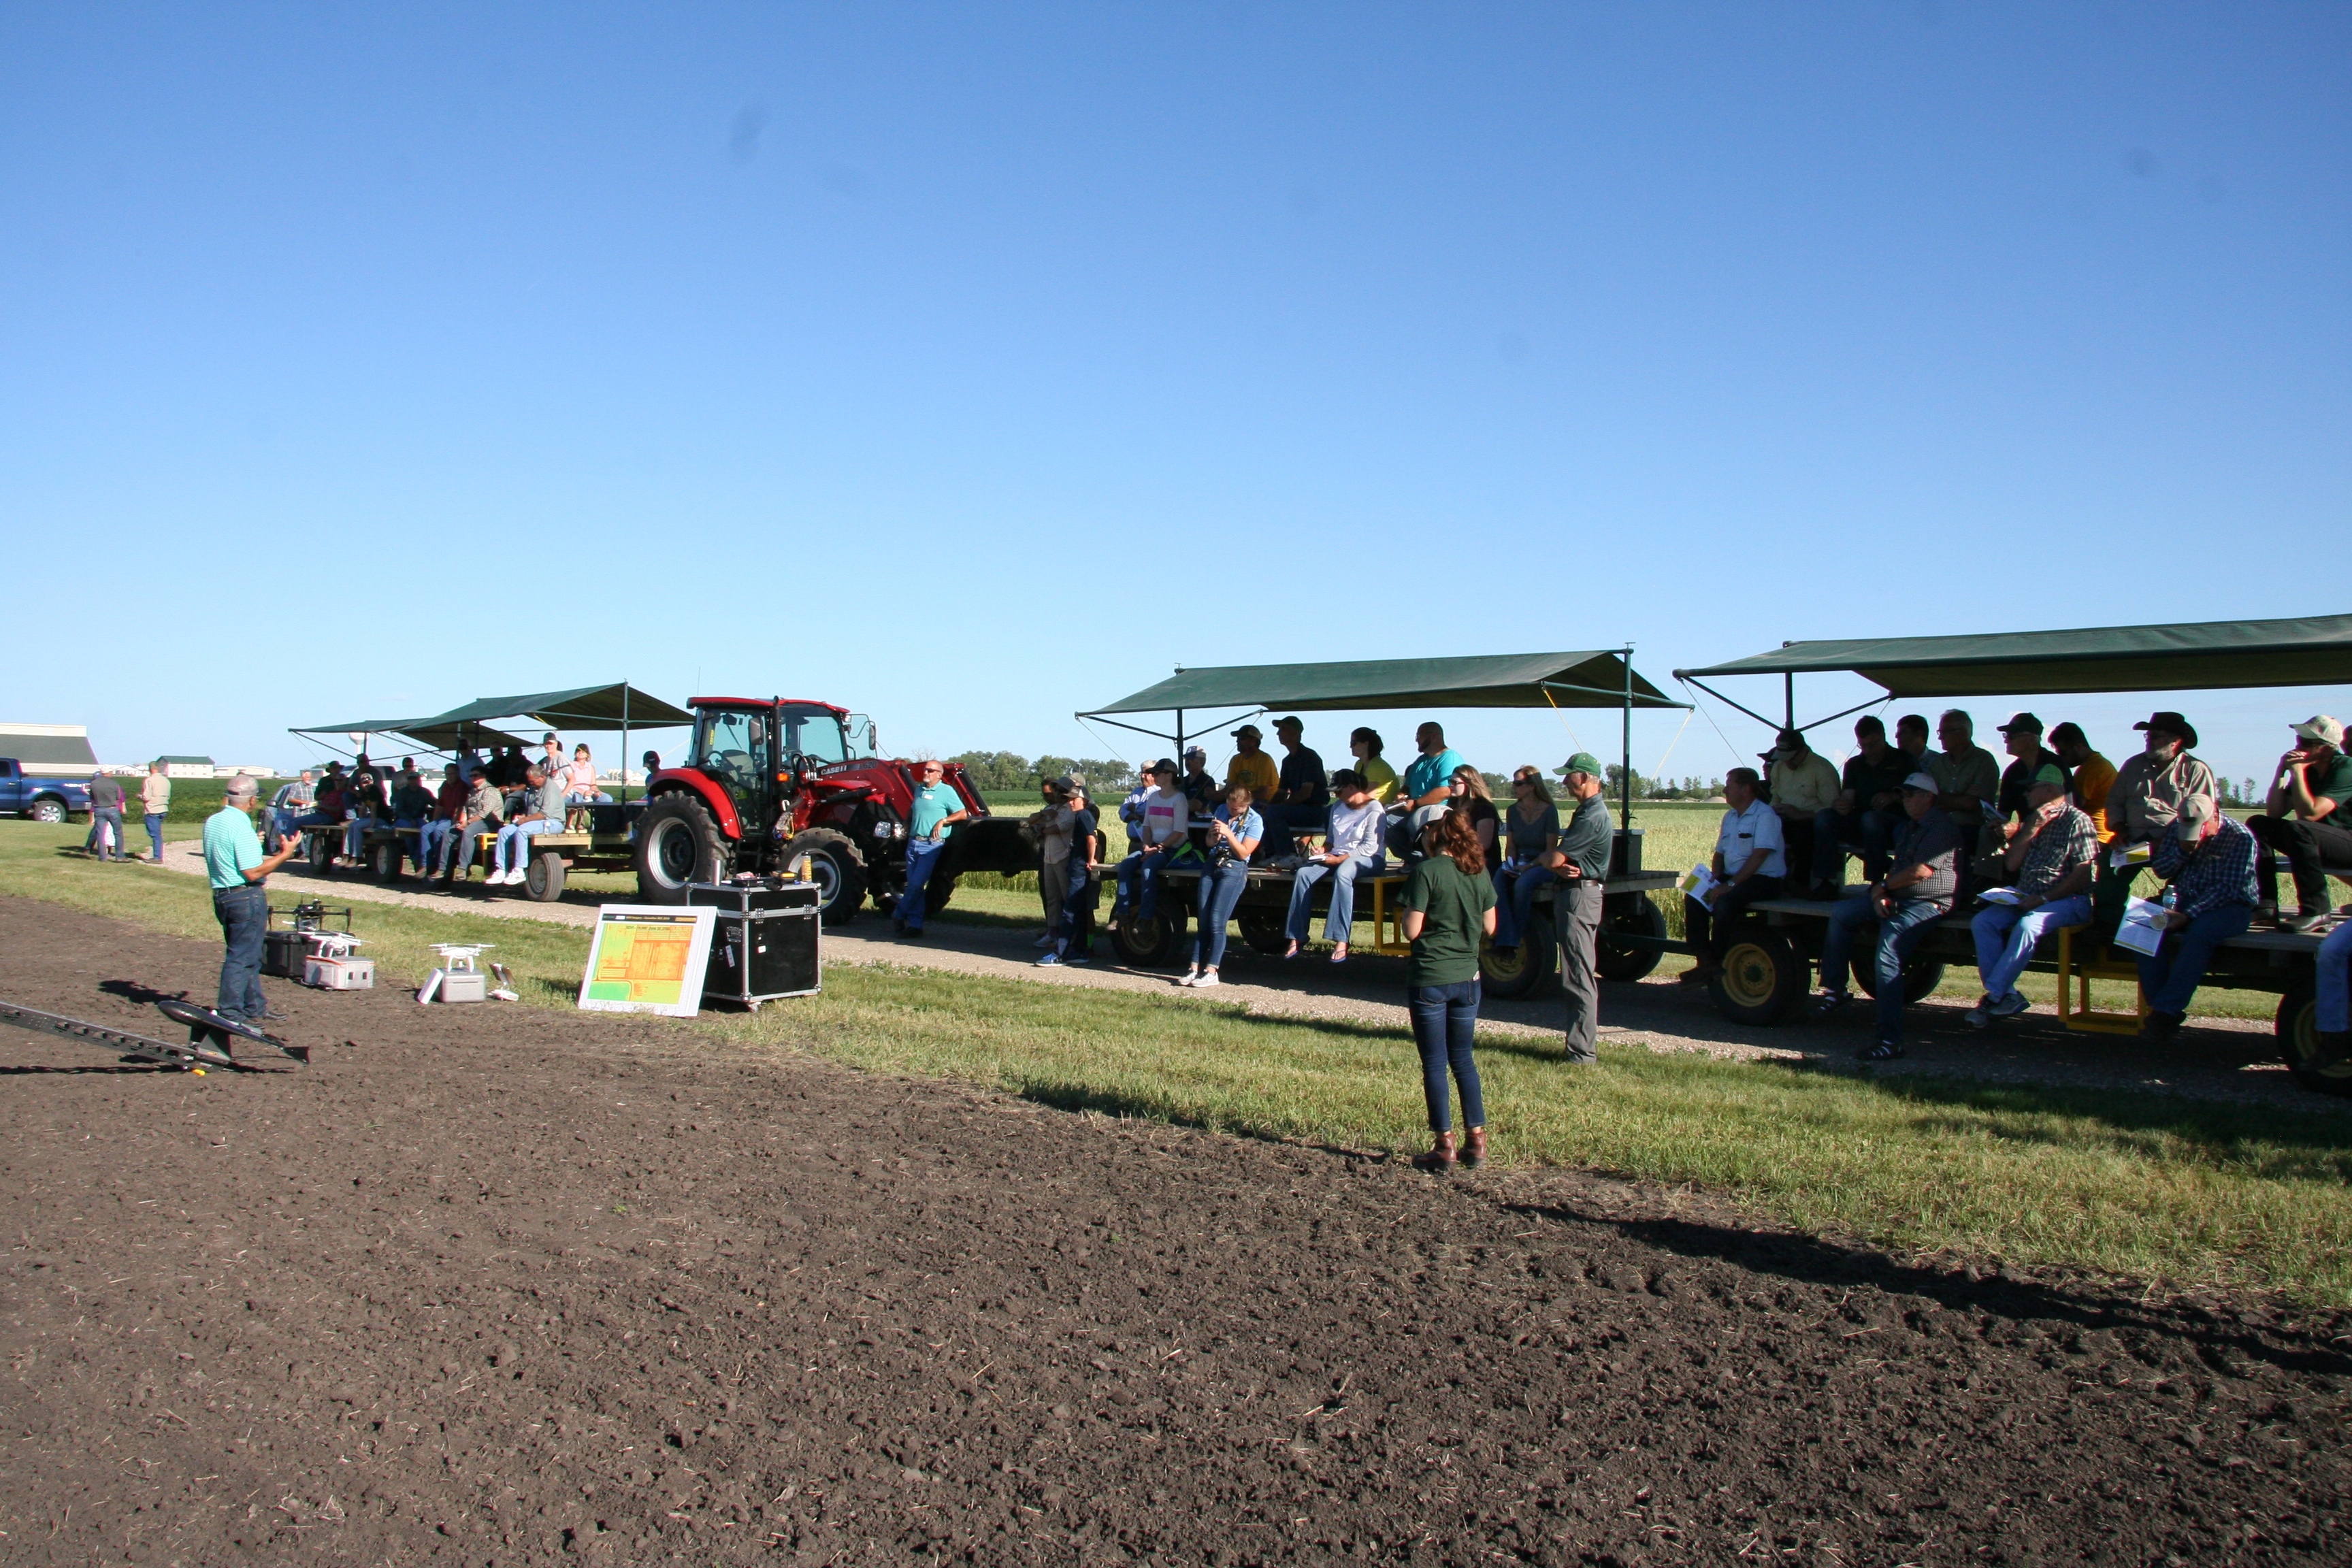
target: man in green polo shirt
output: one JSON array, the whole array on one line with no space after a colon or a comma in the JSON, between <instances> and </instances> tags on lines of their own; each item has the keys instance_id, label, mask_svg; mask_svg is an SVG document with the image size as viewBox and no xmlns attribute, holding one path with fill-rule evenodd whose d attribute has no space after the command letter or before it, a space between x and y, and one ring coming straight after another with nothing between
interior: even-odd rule
<instances>
[{"instance_id":1,"label":"man in green polo shirt","mask_svg":"<svg viewBox=\"0 0 2352 1568\"><path fill-rule=\"evenodd\" d=\"M217 1011L257 1024L269 1016L258 981L268 921L265 879L299 850L300 836L288 836L277 856L266 858L251 818L257 803L257 783L250 775L238 774L227 784L222 807L205 821L203 847L216 917L225 931L226 953L220 974Z\"/></svg>"}]
</instances>

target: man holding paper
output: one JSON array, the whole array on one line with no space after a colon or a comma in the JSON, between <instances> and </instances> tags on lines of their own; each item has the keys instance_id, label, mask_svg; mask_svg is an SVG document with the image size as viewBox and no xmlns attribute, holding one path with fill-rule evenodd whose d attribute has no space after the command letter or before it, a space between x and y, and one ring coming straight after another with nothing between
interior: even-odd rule
<instances>
[{"instance_id":1,"label":"man holding paper","mask_svg":"<svg viewBox=\"0 0 2352 1568\"><path fill-rule=\"evenodd\" d=\"M2181 713L2165 710L2133 727L2146 734L2145 751L2123 763L2108 793L2106 804L2107 854L2095 892L2096 931L2111 939L2122 918L2146 849L2172 828L2180 802L2193 795L2219 796L2218 783L2210 766L2189 753L2199 742L2197 731Z\"/></svg>"},{"instance_id":2,"label":"man holding paper","mask_svg":"<svg viewBox=\"0 0 2352 1568\"><path fill-rule=\"evenodd\" d=\"M1812 1006L1812 1016L1826 1019L1853 1000L1847 987L1852 949L1865 929L1875 926L1874 986L1877 1026L1875 1043L1862 1054L1865 1060L1885 1061L1903 1055L1900 1028L1905 1000L1902 970L1909 956L1938 919L1950 912L1956 895L1963 834L1950 815L1937 809L1942 783L1924 770L1906 777L1901 800L1908 821L1896 836L1891 871L1864 894L1842 900L1829 911L1830 923L1819 963L1824 991Z\"/></svg>"},{"instance_id":3,"label":"man holding paper","mask_svg":"<svg viewBox=\"0 0 2352 1568\"><path fill-rule=\"evenodd\" d=\"M2029 1010L2030 1003L2013 989L2042 935L2050 930L2087 924L2093 913L2089 895L2099 844L2089 817L2068 800L2065 773L2053 763L2042 765L2031 780L2022 816L2011 826L2002 865L2014 879L2009 887L1989 889L1981 895L1989 905L1971 921L1985 997L1964 1016L1976 1028Z\"/></svg>"},{"instance_id":4,"label":"man holding paper","mask_svg":"<svg viewBox=\"0 0 2352 1568\"><path fill-rule=\"evenodd\" d=\"M1718 975L1734 921L1755 901L1780 897L1785 875L1785 841L1779 815L1761 797L1761 780L1754 770L1738 766L1725 775L1725 796L1729 808L1722 817L1711 867L1714 881L1687 896L1686 928L1690 941L1702 951L1698 964L1679 978L1682 984L1704 984Z\"/></svg>"},{"instance_id":5,"label":"man holding paper","mask_svg":"<svg viewBox=\"0 0 2352 1568\"><path fill-rule=\"evenodd\" d=\"M2212 796L2192 795L2180 802L2173 829L2158 840L2150 854L2149 867L2171 884L2176 900L2165 922L2166 936L2157 953L2138 958L2141 986L2151 1010L2139 1033L2143 1039L2160 1044L2178 1033L2215 948L2227 939L2245 933L2252 922L2256 895L2254 865L2258 844L2252 833L2221 812Z\"/></svg>"}]
</instances>

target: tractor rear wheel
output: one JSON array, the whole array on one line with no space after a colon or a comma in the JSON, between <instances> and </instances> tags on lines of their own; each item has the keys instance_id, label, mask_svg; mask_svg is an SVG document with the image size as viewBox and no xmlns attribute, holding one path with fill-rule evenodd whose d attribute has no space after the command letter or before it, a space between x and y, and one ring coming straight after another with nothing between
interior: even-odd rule
<instances>
[{"instance_id":1,"label":"tractor rear wheel","mask_svg":"<svg viewBox=\"0 0 2352 1568\"><path fill-rule=\"evenodd\" d=\"M723 880L729 858L715 822L702 802L683 790L660 795L648 804L639 819L634 857L639 900L652 905L684 905L690 883Z\"/></svg>"},{"instance_id":2,"label":"tractor rear wheel","mask_svg":"<svg viewBox=\"0 0 2352 1568\"><path fill-rule=\"evenodd\" d=\"M820 921L828 926L844 924L855 919L869 889L866 860L851 837L833 828L816 827L803 831L786 845L782 857L788 869L806 859L808 873L820 890Z\"/></svg>"}]
</instances>

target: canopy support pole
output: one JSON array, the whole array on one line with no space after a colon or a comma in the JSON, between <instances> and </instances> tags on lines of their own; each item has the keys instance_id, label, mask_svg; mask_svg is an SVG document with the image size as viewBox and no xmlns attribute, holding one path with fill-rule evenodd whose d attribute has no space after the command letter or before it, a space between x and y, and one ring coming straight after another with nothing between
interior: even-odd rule
<instances>
[{"instance_id":1,"label":"canopy support pole","mask_svg":"<svg viewBox=\"0 0 2352 1568\"><path fill-rule=\"evenodd\" d=\"M1784 673L1784 728L1794 728L1793 687L1793 672Z\"/></svg>"},{"instance_id":2,"label":"canopy support pole","mask_svg":"<svg viewBox=\"0 0 2352 1568\"><path fill-rule=\"evenodd\" d=\"M1631 765L1631 726L1633 709L1633 674L1632 665L1633 645L1629 642L1624 647L1622 664L1625 674L1624 699L1622 719L1621 800L1621 823L1629 828L1632 823L1633 772Z\"/></svg>"},{"instance_id":3,"label":"canopy support pole","mask_svg":"<svg viewBox=\"0 0 2352 1568\"><path fill-rule=\"evenodd\" d=\"M627 762L629 751L629 687L625 683L623 687L621 722L620 774L621 804L625 805L628 800L628 787L626 784Z\"/></svg>"},{"instance_id":4,"label":"canopy support pole","mask_svg":"<svg viewBox=\"0 0 2352 1568\"><path fill-rule=\"evenodd\" d=\"M1181 761L1184 749L1185 731L1184 727L1184 710L1180 708L1175 710L1175 733L1173 739L1176 753L1180 767L1180 779L1182 775L1181 772Z\"/></svg>"}]
</instances>

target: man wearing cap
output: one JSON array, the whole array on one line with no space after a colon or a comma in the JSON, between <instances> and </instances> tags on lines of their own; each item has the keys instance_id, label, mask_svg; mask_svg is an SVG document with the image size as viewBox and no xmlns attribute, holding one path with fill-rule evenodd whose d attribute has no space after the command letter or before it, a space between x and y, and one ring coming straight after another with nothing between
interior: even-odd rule
<instances>
[{"instance_id":1,"label":"man wearing cap","mask_svg":"<svg viewBox=\"0 0 2352 1568\"><path fill-rule=\"evenodd\" d=\"M2009 841L2002 861L2012 880L2009 888L1987 893L1988 904L1971 921L1985 996L1965 1017L1976 1028L2023 1012L2031 1005L2014 988L2042 935L2049 931L2088 923L2093 911L2088 895L2099 846L2088 817L2068 800L2064 772L2053 762L2043 765L2030 782L2021 817L2004 830Z\"/></svg>"},{"instance_id":2,"label":"man wearing cap","mask_svg":"<svg viewBox=\"0 0 2352 1568\"><path fill-rule=\"evenodd\" d=\"M1565 1059L1573 1065L1597 1062L1597 931L1602 912L1603 887L1613 847L1613 825L1603 794L1605 769L1591 752L1572 754L1563 768L1565 792L1575 804L1554 848L1538 861L1556 876L1552 914L1561 946L1561 973L1565 1001Z\"/></svg>"},{"instance_id":3,"label":"man wearing cap","mask_svg":"<svg viewBox=\"0 0 2352 1568\"><path fill-rule=\"evenodd\" d=\"M1950 816L1937 807L1942 781L1923 770L1907 777L1902 790L1906 823L1897 834L1890 872L1864 894L1841 901L1831 910L1819 965L1824 992L1812 1006L1812 1016L1826 1019L1852 1001L1847 986L1853 949L1866 929L1874 928L1873 970L1876 1027L1874 1044L1862 1054L1866 1060L1889 1060L1902 1055L1901 1019L1905 1002L1903 973L1909 955L1955 903L1963 836Z\"/></svg>"},{"instance_id":4,"label":"man wearing cap","mask_svg":"<svg viewBox=\"0 0 2352 1568\"><path fill-rule=\"evenodd\" d=\"M1039 882L1044 927L1035 947L1051 949L1056 941L1067 880L1067 866L1075 815L1067 801L1071 781L1066 776L1041 782L1041 807L1026 818L1038 843L1040 856Z\"/></svg>"},{"instance_id":5,"label":"man wearing cap","mask_svg":"<svg viewBox=\"0 0 2352 1568\"><path fill-rule=\"evenodd\" d=\"M1228 791L1238 784L1251 788L1253 800L1269 799L1280 784L1279 774L1273 758L1262 751L1262 732L1255 725L1245 723L1230 732L1238 748L1229 763L1223 788Z\"/></svg>"},{"instance_id":6,"label":"man wearing cap","mask_svg":"<svg viewBox=\"0 0 2352 1568\"><path fill-rule=\"evenodd\" d=\"M446 840L469 793L457 763L446 763L431 812L420 834L418 868L420 877L430 879L443 858Z\"/></svg>"},{"instance_id":7,"label":"man wearing cap","mask_svg":"<svg viewBox=\"0 0 2352 1568\"><path fill-rule=\"evenodd\" d=\"M2173 826L2180 801L2195 794L2219 798L2218 782L2210 767L2189 753L2198 742L2197 732L2182 714L2167 710L2134 726L2147 735L2144 751L2123 763L2107 797L2108 853L2103 858L2095 893L2095 926L2102 938L2110 940L2119 925L2139 870L2134 863L2116 864L2137 846L2150 846Z\"/></svg>"},{"instance_id":8,"label":"man wearing cap","mask_svg":"<svg viewBox=\"0 0 2352 1568\"><path fill-rule=\"evenodd\" d=\"M2092 748L2083 729L2073 721L2063 721L2050 731L2048 742L2071 776L2070 798L2090 817L2104 844L2113 837L2106 820L2106 801L2117 773L2112 763Z\"/></svg>"},{"instance_id":9,"label":"man wearing cap","mask_svg":"<svg viewBox=\"0 0 2352 1568\"><path fill-rule=\"evenodd\" d=\"M2258 846L2254 835L2222 813L2213 796L2190 795L2180 803L2173 826L2151 848L2150 868L2171 884L2175 899L2158 952L2137 959L2141 987L2150 1011L2140 1030L2142 1038L2159 1043L2178 1033L2216 946L2246 931L2252 919Z\"/></svg>"},{"instance_id":10,"label":"man wearing cap","mask_svg":"<svg viewBox=\"0 0 2352 1568\"><path fill-rule=\"evenodd\" d=\"M251 775L237 774L228 782L221 808L205 819L202 845L216 917L224 931L226 952L219 977L217 1011L257 1024L269 1016L258 981L268 917L265 879L300 849L299 836L287 836L276 856L265 857L251 817L257 803L257 783Z\"/></svg>"},{"instance_id":11,"label":"man wearing cap","mask_svg":"<svg viewBox=\"0 0 2352 1568\"><path fill-rule=\"evenodd\" d=\"M1295 830L1322 825L1331 796L1321 756L1303 744L1303 723L1297 716L1286 716L1275 721L1276 737L1285 749L1276 788L1269 800L1256 803L1266 831L1269 854L1279 857L1296 853Z\"/></svg>"},{"instance_id":12,"label":"man wearing cap","mask_svg":"<svg viewBox=\"0 0 2352 1568\"><path fill-rule=\"evenodd\" d=\"M2255 865L2261 904L2276 913L2281 929L2306 933L2318 928L2330 914L2326 879L2330 873L2352 873L2352 816L2343 809L2352 798L2352 759L2344 755L2344 726L2332 716L2317 715L2292 728L2298 743L2279 759L2263 811L2244 824L2264 852ZM2287 858L2299 905L2295 916L2286 917L2278 903L2275 856Z\"/></svg>"},{"instance_id":13,"label":"man wearing cap","mask_svg":"<svg viewBox=\"0 0 2352 1568\"><path fill-rule=\"evenodd\" d=\"M1425 722L1417 728L1415 739L1419 754L1404 772L1402 796L1407 805L1415 806L1444 803L1450 796L1450 784L1455 771L1465 764L1465 760L1447 745L1442 726L1434 722Z\"/></svg>"},{"instance_id":14,"label":"man wearing cap","mask_svg":"<svg viewBox=\"0 0 2352 1568\"><path fill-rule=\"evenodd\" d=\"M445 888L465 878L475 853L474 839L478 833L497 831L506 808L504 794L493 782L489 765L478 763L469 770L469 790L452 822L443 847L440 880Z\"/></svg>"},{"instance_id":15,"label":"man wearing cap","mask_svg":"<svg viewBox=\"0 0 2352 1568\"><path fill-rule=\"evenodd\" d=\"M1185 770L1179 787L1185 795L1192 816L1205 817L1213 812L1219 794L1218 784L1207 769L1208 754L1203 748L1194 745L1185 749L1183 755Z\"/></svg>"},{"instance_id":16,"label":"man wearing cap","mask_svg":"<svg viewBox=\"0 0 2352 1568\"><path fill-rule=\"evenodd\" d=\"M1884 721L1868 713L1857 721L1853 729L1859 751L1845 763L1839 793L1831 808L1815 816L1813 882L1842 898L1846 854L1851 850L1862 853L1865 879L1874 883L1885 875L1886 859L1901 820L1900 793L1903 780L1916 770L1909 758L1887 743Z\"/></svg>"},{"instance_id":17,"label":"man wearing cap","mask_svg":"<svg viewBox=\"0 0 2352 1568\"><path fill-rule=\"evenodd\" d=\"M1122 920L1131 907L1140 921L1154 917L1160 879L1158 873L1189 845L1190 813L1188 798L1177 788L1178 770L1172 759L1161 758L1146 771L1152 788L1143 800L1135 838L1140 851L1125 858L1118 868L1114 915Z\"/></svg>"},{"instance_id":18,"label":"man wearing cap","mask_svg":"<svg viewBox=\"0 0 2352 1568\"><path fill-rule=\"evenodd\" d=\"M2005 823L2015 823L2029 810L2028 798L2042 768L2063 766L2056 756L2042 745L2043 722L2032 712L2019 712L2000 728L2006 752L2013 760L2000 775L1997 803L1998 813Z\"/></svg>"},{"instance_id":19,"label":"man wearing cap","mask_svg":"<svg viewBox=\"0 0 2352 1568\"><path fill-rule=\"evenodd\" d=\"M1780 897L1785 875L1785 845L1778 815L1761 799L1761 783L1754 770L1740 767L1730 770L1724 779L1727 809L1720 820L1717 844L1710 860L1717 882L1706 900L1690 900L1685 911L1689 940L1702 950L1699 963L1679 978L1684 984L1706 984L1720 973L1722 957L1738 917L1758 900Z\"/></svg>"},{"instance_id":20,"label":"man wearing cap","mask_svg":"<svg viewBox=\"0 0 2352 1568\"><path fill-rule=\"evenodd\" d=\"M1773 750L1766 754L1770 807L1780 818L1790 875L1806 882L1805 893L1811 897L1815 891L1810 878L1814 863L1814 823L1818 814L1833 806L1842 785L1837 769L1828 760L1811 752L1801 731L1786 727L1778 733Z\"/></svg>"}]
</instances>

